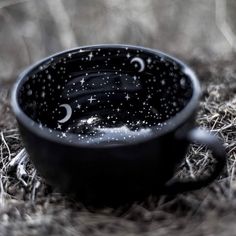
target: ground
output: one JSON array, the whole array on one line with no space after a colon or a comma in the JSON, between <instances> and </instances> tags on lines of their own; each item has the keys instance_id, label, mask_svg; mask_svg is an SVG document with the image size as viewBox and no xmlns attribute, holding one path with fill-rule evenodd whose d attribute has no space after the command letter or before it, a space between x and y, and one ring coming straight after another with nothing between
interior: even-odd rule
<instances>
[{"instance_id":1,"label":"ground","mask_svg":"<svg viewBox=\"0 0 236 236\"><path fill-rule=\"evenodd\" d=\"M87 208L80 203L71 200L50 188L36 172L30 161L24 160L21 165L11 162L23 147L16 123L9 104L9 90L12 83L5 83L0 86L0 194L0 235L104 235L145 235L150 236L155 235L186 235L190 236L205 235L236 235L235 215L236 209L236 189L235 174L236 152L236 70L233 66L233 60L212 62L196 60L190 60L188 62L197 73L201 81L203 94L199 109L197 121L200 126L210 129L218 134L225 145L227 153L227 165L221 176L211 185L200 190L178 195L170 199L165 196L157 198L152 196L144 202L127 207L95 209ZM176 175L181 178L198 175L207 170L211 167L212 162L210 152L201 147L192 146L178 170Z\"/></svg>"}]
</instances>

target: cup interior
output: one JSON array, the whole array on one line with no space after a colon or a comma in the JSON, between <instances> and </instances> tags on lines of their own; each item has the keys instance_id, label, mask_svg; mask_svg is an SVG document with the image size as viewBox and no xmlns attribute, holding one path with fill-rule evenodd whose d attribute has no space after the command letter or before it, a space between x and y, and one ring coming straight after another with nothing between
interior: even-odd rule
<instances>
[{"instance_id":1,"label":"cup interior","mask_svg":"<svg viewBox=\"0 0 236 236\"><path fill-rule=\"evenodd\" d=\"M183 66L172 59L159 53L134 47L103 47L96 46L77 49L50 57L28 71L20 84L17 94L17 101L22 111L42 128L48 128L49 132L58 131L57 135L61 138L66 138L71 141L89 143L103 143L112 144L130 142L152 135L167 125L169 120L182 110L191 99L193 95L193 83L185 72Z\"/></svg>"}]
</instances>

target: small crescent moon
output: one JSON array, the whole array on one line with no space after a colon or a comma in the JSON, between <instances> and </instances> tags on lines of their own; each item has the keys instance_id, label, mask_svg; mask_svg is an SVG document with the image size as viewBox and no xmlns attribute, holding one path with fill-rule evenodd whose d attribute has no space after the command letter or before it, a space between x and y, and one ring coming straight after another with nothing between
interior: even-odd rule
<instances>
[{"instance_id":1,"label":"small crescent moon","mask_svg":"<svg viewBox=\"0 0 236 236\"><path fill-rule=\"evenodd\" d=\"M72 109L70 105L66 104L63 104L58 107L64 107L66 110L66 116L62 119L57 121L60 123L64 123L68 121L71 117L72 113Z\"/></svg>"},{"instance_id":2,"label":"small crescent moon","mask_svg":"<svg viewBox=\"0 0 236 236\"><path fill-rule=\"evenodd\" d=\"M144 60L138 57L134 57L131 61L131 63L136 62L140 65L140 68L138 72L140 72L144 71L145 67L145 65Z\"/></svg>"}]
</instances>

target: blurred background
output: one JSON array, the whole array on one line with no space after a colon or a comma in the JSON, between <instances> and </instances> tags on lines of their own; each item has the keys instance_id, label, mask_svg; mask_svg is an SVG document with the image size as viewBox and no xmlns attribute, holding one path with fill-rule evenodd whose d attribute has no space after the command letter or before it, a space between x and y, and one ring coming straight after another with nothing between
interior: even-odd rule
<instances>
[{"instance_id":1,"label":"blurred background","mask_svg":"<svg viewBox=\"0 0 236 236\"><path fill-rule=\"evenodd\" d=\"M0 83L14 80L22 69L34 62L44 57L59 51L73 47L85 45L107 43L119 43L140 45L161 50L176 56L187 62L193 60L209 61L230 60L234 53L236 26L236 0L151 0L147 1L139 0L20 0L0 0Z\"/></svg>"},{"instance_id":2,"label":"blurred background","mask_svg":"<svg viewBox=\"0 0 236 236\"><path fill-rule=\"evenodd\" d=\"M235 62L236 58L236 0L49 0L0 0L0 223L0 235L10 235L14 236L25 235L91 235L117 236L132 235L186 236L207 235L224 236L235 235L236 209L236 70ZM9 89L12 83L23 69L36 61L56 52L74 47L95 44L118 43L139 45L161 50L183 60L192 66L199 76L202 85L203 96L201 101L197 123L202 127L206 127L218 134L224 142L228 154L227 163L227 168L218 181L206 188L192 193L181 194L170 200L163 198L159 201L151 198L144 204L134 204L129 211L126 207L117 211L110 209L95 213L91 207L90 212L78 203L68 201L65 197L51 190L37 173L22 151L24 147L19 134L14 117L11 112L9 101ZM197 176L206 173L212 166L212 160L202 147L191 146L187 155L177 172L177 177Z\"/></svg>"}]
</instances>

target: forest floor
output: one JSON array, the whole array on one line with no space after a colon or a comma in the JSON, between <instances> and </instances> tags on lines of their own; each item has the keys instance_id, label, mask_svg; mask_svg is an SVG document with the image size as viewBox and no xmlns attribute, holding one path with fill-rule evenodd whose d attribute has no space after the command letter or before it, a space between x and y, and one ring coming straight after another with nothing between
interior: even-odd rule
<instances>
[{"instance_id":1,"label":"forest floor","mask_svg":"<svg viewBox=\"0 0 236 236\"><path fill-rule=\"evenodd\" d=\"M80 203L72 201L49 187L37 173L31 163L25 158L20 166L15 157L24 148L18 131L16 122L10 108L9 95L11 84L0 84L0 223L0 235L90 235L111 235L117 236L132 235L153 236L166 235L170 236L175 235L187 236L208 235L223 236L236 235L236 174L235 170L236 158L236 68L233 61L215 62L200 62L196 60L189 63L196 72L200 79L203 91L197 121L200 126L215 131L225 144L227 155L227 166L222 174L213 184L200 190L178 195L169 201L165 196L159 198L151 197L141 204L134 203L130 208L125 210L121 208L88 209ZM177 176L182 177L196 176L209 169L212 162L210 153L202 147L192 145L185 159L178 169Z\"/></svg>"}]
</instances>

